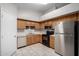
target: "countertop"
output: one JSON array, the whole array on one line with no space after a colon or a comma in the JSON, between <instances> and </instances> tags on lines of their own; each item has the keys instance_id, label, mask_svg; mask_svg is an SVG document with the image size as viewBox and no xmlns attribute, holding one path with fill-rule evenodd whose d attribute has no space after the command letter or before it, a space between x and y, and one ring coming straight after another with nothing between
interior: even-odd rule
<instances>
[{"instance_id":1,"label":"countertop","mask_svg":"<svg viewBox=\"0 0 79 59\"><path fill-rule=\"evenodd\" d=\"M25 31L21 31L17 32L17 36L19 37L20 36L24 37L22 36L34 35L39 35L46 34L46 31L41 31L29 30L23 30Z\"/></svg>"},{"instance_id":2,"label":"countertop","mask_svg":"<svg viewBox=\"0 0 79 59\"><path fill-rule=\"evenodd\" d=\"M52 36L56 36L54 35L49 35Z\"/></svg>"},{"instance_id":3,"label":"countertop","mask_svg":"<svg viewBox=\"0 0 79 59\"><path fill-rule=\"evenodd\" d=\"M26 34L22 33L18 33L17 36L18 37L25 37L33 35L41 35L46 33L30 33Z\"/></svg>"}]
</instances>

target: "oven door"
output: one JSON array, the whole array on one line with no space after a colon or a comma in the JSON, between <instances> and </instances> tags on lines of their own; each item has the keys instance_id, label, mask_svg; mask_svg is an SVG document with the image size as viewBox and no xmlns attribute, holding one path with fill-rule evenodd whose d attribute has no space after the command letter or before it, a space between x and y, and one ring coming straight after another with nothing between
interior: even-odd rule
<instances>
[{"instance_id":1,"label":"oven door","mask_svg":"<svg viewBox=\"0 0 79 59\"><path fill-rule=\"evenodd\" d=\"M42 44L48 47L49 47L49 41L47 37L47 35L43 35L42 38Z\"/></svg>"}]
</instances>

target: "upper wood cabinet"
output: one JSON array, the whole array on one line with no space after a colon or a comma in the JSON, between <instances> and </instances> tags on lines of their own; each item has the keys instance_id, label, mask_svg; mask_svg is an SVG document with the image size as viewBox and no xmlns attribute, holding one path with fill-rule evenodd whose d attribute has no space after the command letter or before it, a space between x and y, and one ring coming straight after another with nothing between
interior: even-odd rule
<instances>
[{"instance_id":1,"label":"upper wood cabinet","mask_svg":"<svg viewBox=\"0 0 79 59\"><path fill-rule=\"evenodd\" d=\"M45 23L40 23L40 29L44 29Z\"/></svg>"},{"instance_id":2,"label":"upper wood cabinet","mask_svg":"<svg viewBox=\"0 0 79 59\"><path fill-rule=\"evenodd\" d=\"M34 26L35 28L36 29L40 29L40 27L39 23L35 22L26 21L26 26L30 26L28 27Z\"/></svg>"},{"instance_id":3,"label":"upper wood cabinet","mask_svg":"<svg viewBox=\"0 0 79 59\"><path fill-rule=\"evenodd\" d=\"M26 26L30 26L31 23L27 21L26 22Z\"/></svg>"},{"instance_id":4,"label":"upper wood cabinet","mask_svg":"<svg viewBox=\"0 0 79 59\"><path fill-rule=\"evenodd\" d=\"M52 27L53 26L53 22L50 20L51 21L46 21L41 23L40 25L41 29L45 29L47 27Z\"/></svg>"},{"instance_id":5,"label":"upper wood cabinet","mask_svg":"<svg viewBox=\"0 0 79 59\"><path fill-rule=\"evenodd\" d=\"M40 23L35 23L35 27L36 29L40 29L41 25L40 27Z\"/></svg>"},{"instance_id":6,"label":"upper wood cabinet","mask_svg":"<svg viewBox=\"0 0 79 59\"><path fill-rule=\"evenodd\" d=\"M78 14L78 22L79 20L79 12Z\"/></svg>"},{"instance_id":7,"label":"upper wood cabinet","mask_svg":"<svg viewBox=\"0 0 79 59\"><path fill-rule=\"evenodd\" d=\"M52 21L49 21L45 22L45 25L48 26L52 26Z\"/></svg>"},{"instance_id":8,"label":"upper wood cabinet","mask_svg":"<svg viewBox=\"0 0 79 59\"><path fill-rule=\"evenodd\" d=\"M18 20L17 21L17 28L20 29L25 29L26 27L26 21Z\"/></svg>"},{"instance_id":9,"label":"upper wood cabinet","mask_svg":"<svg viewBox=\"0 0 79 59\"><path fill-rule=\"evenodd\" d=\"M38 22L27 21L23 20L17 20L17 28L20 29L25 29L26 28L27 29L33 27L35 28L33 29L40 29L40 26Z\"/></svg>"},{"instance_id":10,"label":"upper wood cabinet","mask_svg":"<svg viewBox=\"0 0 79 59\"><path fill-rule=\"evenodd\" d=\"M44 29L45 26L55 26L61 22L66 21L79 21L79 13L72 13L74 14L65 15L58 17L57 18L46 21L40 22L31 21L25 20L27 21L20 21L24 19L22 19L17 21L18 25L17 24L18 28L25 28L25 26L35 26L35 29Z\"/></svg>"}]
</instances>

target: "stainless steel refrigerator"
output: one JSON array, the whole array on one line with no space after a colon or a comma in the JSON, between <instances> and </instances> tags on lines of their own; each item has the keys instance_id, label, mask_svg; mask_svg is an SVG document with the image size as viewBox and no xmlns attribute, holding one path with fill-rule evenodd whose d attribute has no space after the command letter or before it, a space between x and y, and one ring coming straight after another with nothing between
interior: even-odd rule
<instances>
[{"instance_id":1,"label":"stainless steel refrigerator","mask_svg":"<svg viewBox=\"0 0 79 59\"><path fill-rule=\"evenodd\" d=\"M78 52L79 48L79 43L78 45L79 37L79 22L69 21L65 21L67 22L60 22L60 24L56 25L55 28L55 52L61 55L67 56L71 56L78 55L79 51Z\"/></svg>"}]
</instances>

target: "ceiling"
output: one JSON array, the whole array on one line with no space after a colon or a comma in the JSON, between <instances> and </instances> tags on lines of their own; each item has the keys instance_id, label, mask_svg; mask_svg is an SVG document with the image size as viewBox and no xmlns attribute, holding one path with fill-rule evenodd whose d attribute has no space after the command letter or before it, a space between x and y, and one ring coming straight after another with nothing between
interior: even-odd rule
<instances>
[{"instance_id":1,"label":"ceiling","mask_svg":"<svg viewBox=\"0 0 79 59\"><path fill-rule=\"evenodd\" d=\"M61 7L66 5L70 3L49 3L44 5L39 3L17 3L15 4L19 7L18 8L24 9L28 10L26 9L30 10L42 13L44 14L51 11Z\"/></svg>"}]
</instances>

